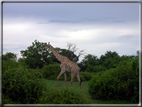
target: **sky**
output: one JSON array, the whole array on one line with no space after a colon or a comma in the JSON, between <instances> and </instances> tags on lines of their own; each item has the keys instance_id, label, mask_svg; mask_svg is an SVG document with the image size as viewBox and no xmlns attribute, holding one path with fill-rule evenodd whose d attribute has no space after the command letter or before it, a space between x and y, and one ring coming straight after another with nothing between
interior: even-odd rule
<instances>
[{"instance_id":1,"label":"sky","mask_svg":"<svg viewBox=\"0 0 142 107\"><path fill-rule=\"evenodd\" d=\"M58 47L63 49L67 49L67 42L74 44L81 50L85 50L86 55L91 54L97 56L98 58L106 53L106 51L116 51L120 56L125 55L136 55L136 51L140 50L140 18L139 14L140 8L140 3L3 3L3 55L7 52L12 52L17 54L18 58L21 57L20 52L22 50L26 50L35 40L46 43L50 42L53 47ZM79 49L76 53L77 54L79 53ZM81 60L83 59L83 55L80 59Z\"/></svg>"}]
</instances>

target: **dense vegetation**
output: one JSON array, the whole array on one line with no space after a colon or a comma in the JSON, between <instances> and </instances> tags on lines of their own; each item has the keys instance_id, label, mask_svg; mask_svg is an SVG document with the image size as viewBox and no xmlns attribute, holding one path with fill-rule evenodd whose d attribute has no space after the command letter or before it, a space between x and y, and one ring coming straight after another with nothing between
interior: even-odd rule
<instances>
[{"instance_id":1,"label":"dense vegetation","mask_svg":"<svg viewBox=\"0 0 142 107\"><path fill-rule=\"evenodd\" d=\"M85 104L90 103L86 99L83 94L78 93L73 90L69 88L65 88L60 90L50 88L50 85L46 83L45 79L48 80L55 80L60 72L60 64L53 55L50 50L42 50L46 43L42 43L35 40L32 44L32 46L30 46L25 50L21 50L21 54L23 57L17 60L16 54L9 52L2 56L2 65L3 63L2 70L2 91L3 95L2 96L3 100L2 100L4 104L15 104L19 103L26 104L42 104L47 103L56 104L54 103L61 104L80 104L84 103ZM136 56L128 56L124 55L120 57L117 52L106 51L106 53L99 58L97 56L89 54L85 56L81 62L77 62L78 60L73 59L77 59L77 55L73 51L65 49L55 48L60 54L67 56L71 60L77 63L81 69L80 76L83 82L88 80L88 92L90 95L90 99L111 100L113 99L129 101L131 103L139 103L139 51ZM67 80L70 81L71 79L71 74L67 72ZM60 76L60 80L64 80L64 76ZM77 79L75 76L75 82Z\"/></svg>"},{"instance_id":2,"label":"dense vegetation","mask_svg":"<svg viewBox=\"0 0 142 107\"><path fill-rule=\"evenodd\" d=\"M139 85L138 74L139 73L138 66L138 62L135 60L130 60L127 62L122 63L115 68L110 68L112 69L107 70L101 74L101 72L94 75L92 79L89 82L89 91L92 97L93 98L105 100L116 99L127 100L131 102L138 102L139 96L138 97L139 93L138 95L139 88L138 83Z\"/></svg>"}]
</instances>

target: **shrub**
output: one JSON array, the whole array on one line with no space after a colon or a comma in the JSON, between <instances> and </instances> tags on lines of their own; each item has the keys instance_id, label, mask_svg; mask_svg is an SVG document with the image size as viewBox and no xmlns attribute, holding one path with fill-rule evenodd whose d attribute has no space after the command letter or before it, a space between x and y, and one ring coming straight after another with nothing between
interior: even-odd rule
<instances>
[{"instance_id":1,"label":"shrub","mask_svg":"<svg viewBox=\"0 0 142 107\"><path fill-rule=\"evenodd\" d=\"M75 91L70 88L66 88L68 87L61 89L60 90L50 89L46 92L44 92L43 96L40 98L38 103L41 104L87 104L89 103L85 98L82 93L79 93Z\"/></svg>"},{"instance_id":2,"label":"shrub","mask_svg":"<svg viewBox=\"0 0 142 107\"><path fill-rule=\"evenodd\" d=\"M30 70L23 68L25 67L21 67L17 68L9 69L8 71L4 71L3 74L3 82L2 86L3 94L4 95L3 98L4 103L21 103L23 104L36 103L39 97L40 98L42 95L42 91L43 91L46 84L41 80L43 79L39 79L37 75L35 75L29 71Z\"/></svg>"},{"instance_id":3,"label":"shrub","mask_svg":"<svg viewBox=\"0 0 142 107\"><path fill-rule=\"evenodd\" d=\"M86 81L86 80L83 75L82 76L80 72L80 78L82 82L85 81ZM76 81L78 81L76 77L75 80Z\"/></svg>"},{"instance_id":4,"label":"shrub","mask_svg":"<svg viewBox=\"0 0 142 107\"><path fill-rule=\"evenodd\" d=\"M97 73L106 69L107 68L102 65L99 65L93 66L89 64L86 69L86 72L95 73Z\"/></svg>"},{"instance_id":5,"label":"shrub","mask_svg":"<svg viewBox=\"0 0 142 107\"><path fill-rule=\"evenodd\" d=\"M43 65L45 66L41 69L42 71L43 77L48 79L55 80L59 74L61 70L60 68L60 64L51 64L47 65Z\"/></svg>"},{"instance_id":6,"label":"shrub","mask_svg":"<svg viewBox=\"0 0 142 107\"><path fill-rule=\"evenodd\" d=\"M105 100L114 99L127 100L133 102L138 102L138 69L137 70L137 71L133 69L134 67L132 66L136 64L133 64L138 62L132 61L131 62L127 62L125 65L121 65L115 68L114 68L107 70L101 74L99 73L98 73L95 75L93 77L89 82L88 84L89 86L89 93L91 94L92 98L102 99ZM138 68L138 63L137 66ZM130 90L131 88L131 92ZM129 93L130 92L132 93Z\"/></svg>"},{"instance_id":7,"label":"shrub","mask_svg":"<svg viewBox=\"0 0 142 107\"><path fill-rule=\"evenodd\" d=\"M82 80L83 81L89 81L92 77L92 73L88 72L80 72L80 77Z\"/></svg>"},{"instance_id":8,"label":"shrub","mask_svg":"<svg viewBox=\"0 0 142 107\"><path fill-rule=\"evenodd\" d=\"M37 78L43 78L42 70L37 68L38 69L28 69L28 71L32 76L33 74L33 79L34 77Z\"/></svg>"},{"instance_id":9,"label":"shrub","mask_svg":"<svg viewBox=\"0 0 142 107\"><path fill-rule=\"evenodd\" d=\"M106 69L103 65L96 65L98 66L94 66L94 71L98 73L98 72L103 71Z\"/></svg>"},{"instance_id":10,"label":"shrub","mask_svg":"<svg viewBox=\"0 0 142 107\"><path fill-rule=\"evenodd\" d=\"M86 70L88 72L97 72L94 70L94 66L93 66L89 64L88 63Z\"/></svg>"},{"instance_id":11,"label":"shrub","mask_svg":"<svg viewBox=\"0 0 142 107\"><path fill-rule=\"evenodd\" d=\"M3 99L2 102L4 104L17 104L19 102L15 102L11 101L11 100L7 95L6 97L3 93L2 98ZM3 106L2 105L2 107L3 107Z\"/></svg>"},{"instance_id":12,"label":"shrub","mask_svg":"<svg viewBox=\"0 0 142 107\"><path fill-rule=\"evenodd\" d=\"M128 97L129 97L131 102L138 102L139 98L139 64L137 60L134 60L132 64L133 70L135 71L132 75L132 77L128 79L127 84L128 89L125 91L130 94L129 95Z\"/></svg>"},{"instance_id":13,"label":"shrub","mask_svg":"<svg viewBox=\"0 0 142 107\"><path fill-rule=\"evenodd\" d=\"M5 60L7 61L3 60L2 71L5 71L13 68L17 68L18 67L18 63L14 60Z\"/></svg>"}]
</instances>

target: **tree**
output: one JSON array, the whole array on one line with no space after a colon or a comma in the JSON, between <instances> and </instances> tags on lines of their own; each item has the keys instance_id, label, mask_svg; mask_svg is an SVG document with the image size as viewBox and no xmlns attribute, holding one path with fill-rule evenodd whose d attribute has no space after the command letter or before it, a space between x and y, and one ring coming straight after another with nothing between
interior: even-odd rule
<instances>
[{"instance_id":1,"label":"tree","mask_svg":"<svg viewBox=\"0 0 142 107\"><path fill-rule=\"evenodd\" d=\"M18 61L18 65L24 66L26 68L31 68L27 65L26 60L25 58L19 58Z\"/></svg>"},{"instance_id":2,"label":"tree","mask_svg":"<svg viewBox=\"0 0 142 107\"><path fill-rule=\"evenodd\" d=\"M100 60L100 64L102 64L106 69L115 68L120 61L120 57L117 52L113 51L115 52L108 51L104 54L106 55L101 55Z\"/></svg>"},{"instance_id":3,"label":"tree","mask_svg":"<svg viewBox=\"0 0 142 107\"><path fill-rule=\"evenodd\" d=\"M35 69L36 68L42 68L44 64L49 64L51 62L49 58L50 56L50 54L48 50L43 50L43 49L46 44L47 43L38 42L36 39L33 43L32 41L32 46L30 46L25 50L20 51L22 56L25 60L26 64L31 68Z\"/></svg>"},{"instance_id":4,"label":"tree","mask_svg":"<svg viewBox=\"0 0 142 107\"><path fill-rule=\"evenodd\" d=\"M101 56L98 60L97 56L89 54L85 56L83 60L79 63L79 65L82 71L86 71L86 70L88 66L88 71L94 72L93 71L97 72L103 70L111 68L115 68L119 62L120 60L120 56L115 52L108 51L104 54L106 55L101 55ZM90 70L95 69L92 71Z\"/></svg>"},{"instance_id":5,"label":"tree","mask_svg":"<svg viewBox=\"0 0 142 107\"><path fill-rule=\"evenodd\" d=\"M97 56L89 54L85 56L83 60L79 63L79 65L81 69L81 71L85 71L88 65L90 66L94 66L99 65L99 58L98 60Z\"/></svg>"},{"instance_id":6,"label":"tree","mask_svg":"<svg viewBox=\"0 0 142 107\"><path fill-rule=\"evenodd\" d=\"M2 63L3 61L2 66L2 71L6 71L6 70L14 68L18 66L18 63L16 61L17 57L16 54L9 52L5 53L7 54L2 55Z\"/></svg>"},{"instance_id":7,"label":"tree","mask_svg":"<svg viewBox=\"0 0 142 107\"><path fill-rule=\"evenodd\" d=\"M4 61L9 60L14 60L12 59L16 60L17 58L16 54L15 54L11 52L8 52L4 55L2 55L2 60L6 60Z\"/></svg>"},{"instance_id":8,"label":"tree","mask_svg":"<svg viewBox=\"0 0 142 107\"><path fill-rule=\"evenodd\" d=\"M114 51L115 52L108 51L104 54L106 55L101 55L100 60L100 64L103 64L106 60L110 58L119 57L118 53Z\"/></svg>"}]
</instances>

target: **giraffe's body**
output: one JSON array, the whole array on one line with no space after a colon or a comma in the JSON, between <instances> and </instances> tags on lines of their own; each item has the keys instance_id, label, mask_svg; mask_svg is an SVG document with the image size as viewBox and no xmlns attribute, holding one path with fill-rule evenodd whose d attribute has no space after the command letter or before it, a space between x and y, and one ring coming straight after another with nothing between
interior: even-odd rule
<instances>
[{"instance_id":1,"label":"giraffe's body","mask_svg":"<svg viewBox=\"0 0 142 107\"><path fill-rule=\"evenodd\" d=\"M78 65L70 60L70 59L65 56L61 55L48 43L45 47L44 49L48 49L47 48L51 49L51 50L53 54L57 59L59 62L60 60L61 66L60 64L61 71L57 78L58 86L59 87L60 87L59 84L59 79L62 74L64 74L65 80L65 87L66 85L67 77L66 76L66 72L71 72L71 80L70 87L72 83L74 80L74 78L76 75L78 80L80 84L81 93L82 92L81 83L80 76L79 78L79 73L80 69Z\"/></svg>"}]
</instances>

